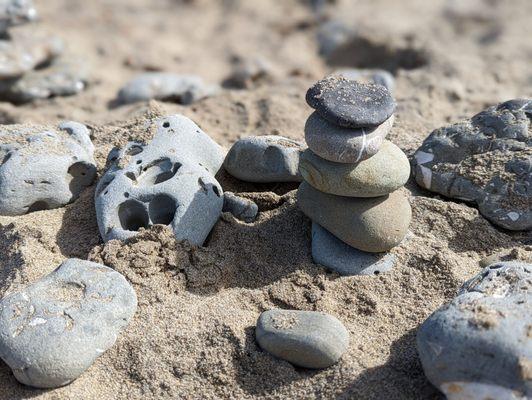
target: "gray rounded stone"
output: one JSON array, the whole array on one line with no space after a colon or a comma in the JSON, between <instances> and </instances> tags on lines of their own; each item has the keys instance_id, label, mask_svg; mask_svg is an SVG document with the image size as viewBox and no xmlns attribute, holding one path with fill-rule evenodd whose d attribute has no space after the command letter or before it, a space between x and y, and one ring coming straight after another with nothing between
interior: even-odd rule
<instances>
[{"instance_id":1,"label":"gray rounded stone","mask_svg":"<svg viewBox=\"0 0 532 400\"><path fill-rule=\"evenodd\" d=\"M347 26L342 22L338 20L330 20L320 25L318 29L316 37L318 44L319 54L326 58L333 54L338 49L347 43L350 39L356 35L356 30Z\"/></svg>"},{"instance_id":2,"label":"gray rounded stone","mask_svg":"<svg viewBox=\"0 0 532 400\"><path fill-rule=\"evenodd\" d=\"M432 132L416 152L414 156L413 170L418 184L427 189L449 197L476 203L481 214L493 223L501 227L512 230L528 230L532 228L532 99L515 99L494 106L474 116L468 121L440 128Z\"/></svg>"},{"instance_id":3,"label":"gray rounded stone","mask_svg":"<svg viewBox=\"0 0 532 400\"><path fill-rule=\"evenodd\" d=\"M89 132L85 125L70 121L61 123L57 127L34 125L5 125L0 127L0 215L21 215L29 212L60 207L76 199L84 188L92 184L96 176L96 166L93 156L94 148L89 136Z\"/></svg>"},{"instance_id":4,"label":"gray rounded stone","mask_svg":"<svg viewBox=\"0 0 532 400\"><path fill-rule=\"evenodd\" d=\"M258 213L258 207L256 203L248 199L238 196L231 192L224 192L224 202L222 211L231 213L232 215L241 220L249 223L254 221Z\"/></svg>"},{"instance_id":5,"label":"gray rounded stone","mask_svg":"<svg viewBox=\"0 0 532 400\"><path fill-rule=\"evenodd\" d=\"M5 33L9 27L19 25L36 20L37 16L37 12L35 8L32 0L0 0L0 33Z\"/></svg>"},{"instance_id":6,"label":"gray rounded stone","mask_svg":"<svg viewBox=\"0 0 532 400\"><path fill-rule=\"evenodd\" d=\"M389 250L400 243L406 235L411 218L411 208L407 198L403 193L397 191L385 196L370 198L353 198L328 194L319 191L304 181L299 187L297 197L299 208L313 221L325 228L335 236L350 246L366 252L384 252Z\"/></svg>"},{"instance_id":7,"label":"gray rounded stone","mask_svg":"<svg viewBox=\"0 0 532 400\"><path fill-rule=\"evenodd\" d=\"M317 111L319 115L334 125L351 128L368 127L374 127L381 124L393 114L396 106L395 102L385 87L381 85L365 84L333 75L320 80L307 91L306 98L307 103Z\"/></svg>"},{"instance_id":8,"label":"gray rounded stone","mask_svg":"<svg viewBox=\"0 0 532 400\"><path fill-rule=\"evenodd\" d=\"M223 163L223 152L221 147L216 143L191 120L181 115L173 115L160 118L154 121L157 131L149 145L131 142L121 150L113 150L108 156L110 167L97 184L95 196L96 214L101 235L104 241L115 239L124 240L135 235L140 228L146 228L156 224L171 225L177 240L187 240L196 245L202 245L221 213L223 204L223 190L214 176Z\"/></svg>"},{"instance_id":9,"label":"gray rounded stone","mask_svg":"<svg viewBox=\"0 0 532 400\"><path fill-rule=\"evenodd\" d=\"M395 80L392 74L386 70L378 69L361 69L349 68L347 69L341 69L333 72L331 75L340 76L346 79L353 80L362 83L372 83L381 85L385 87L391 93L393 93L395 86Z\"/></svg>"},{"instance_id":10,"label":"gray rounded stone","mask_svg":"<svg viewBox=\"0 0 532 400\"><path fill-rule=\"evenodd\" d=\"M338 362L349 346L349 333L340 321L331 315L312 311L304 311L273 309L262 313L258 320L256 328L256 339L261 348L276 357L282 359L300 367L316 369L326 368Z\"/></svg>"},{"instance_id":11,"label":"gray rounded stone","mask_svg":"<svg viewBox=\"0 0 532 400\"><path fill-rule=\"evenodd\" d=\"M337 163L326 160L318 156L308 149L301 154L299 167L302 177L315 188L323 192L342 196L355 197L375 197L385 195L398 189L406 183L410 174L410 164L405 154L394 144L386 140L378 153L370 158L355 164Z\"/></svg>"},{"instance_id":12,"label":"gray rounded stone","mask_svg":"<svg viewBox=\"0 0 532 400\"><path fill-rule=\"evenodd\" d=\"M357 163L373 156L378 152L385 138L390 131L394 121L393 115L383 123L377 127L373 128L344 128L333 125L323 118L315 111L308 118L305 125L305 139L308 146L314 153L327 160L339 163Z\"/></svg>"},{"instance_id":13,"label":"gray rounded stone","mask_svg":"<svg viewBox=\"0 0 532 400\"><path fill-rule=\"evenodd\" d=\"M425 374L429 380L450 398L460 393L469 394L473 398L523 399L532 397L532 378L531 374L532 352L531 328L532 324L532 265L519 262L503 262L491 265L463 285L458 295L451 303L440 308L425 321L418 331L417 346Z\"/></svg>"},{"instance_id":14,"label":"gray rounded stone","mask_svg":"<svg viewBox=\"0 0 532 400\"><path fill-rule=\"evenodd\" d=\"M298 169L300 152L304 149L304 145L296 141L279 136L253 136L241 139L234 143L227 155L224 162L224 167L229 174L241 180L249 182L300 182L302 179Z\"/></svg>"},{"instance_id":15,"label":"gray rounded stone","mask_svg":"<svg viewBox=\"0 0 532 400\"><path fill-rule=\"evenodd\" d=\"M0 301L0 356L11 368L17 380L24 384L40 388L55 388L68 384L80 376L102 354L114 344L120 331L127 325L136 311L137 303L135 292L123 276L117 272L100 264L76 259L69 259L61 264L55 271L19 292L7 295Z\"/></svg>"}]
</instances>

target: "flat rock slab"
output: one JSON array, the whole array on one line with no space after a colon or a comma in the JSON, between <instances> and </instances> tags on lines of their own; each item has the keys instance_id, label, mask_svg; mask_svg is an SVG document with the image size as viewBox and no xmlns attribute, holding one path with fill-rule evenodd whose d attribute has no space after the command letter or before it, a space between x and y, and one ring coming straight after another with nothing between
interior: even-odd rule
<instances>
[{"instance_id":1,"label":"flat rock slab","mask_svg":"<svg viewBox=\"0 0 532 400\"><path fill-rule=\"evenodd\" d=\"M152 141L148 144L130 142L125 148L112 150L108 157L109 167L98 183L95 195L96 213L101 236L106 241L113 239L125 240L135 235L140 228L147 228L152 225L159 224L171 226L177 239L187 240L196 245L202 245L221 213L223 204L223 190L214 176L222 164L224 155L221 147L216 143L191 120L181 115L173 115L160 118L153 122L157 131Z\"/></svg>"},{"instance_id":2,"label":"flat rock slab","mask_svg":"<svg viewBox=\"0 0 532 400\"><path fill-rule=\"evenodd\" d=\"M417 339L418 350L426 376L436 386L451 398L461 393L472 393L475 399L490 392L494 398L507 399L523 399L532 397L532 342L531 338L532 316L532 265L515 261L492 264L463 285L456 298L449 304L444 306L431 315L419 329Z\"/></svg>"},{"instance_id":3,"label":"flat rock slab","mask_svg":"<svg viewBox=\"0 0 532 400\"><path fill-rule=\"evenodd\" d=\"M372 83L381 85L385 87L391 93L393 93L395 86L395 80L392 74L386 70L378 69L358 69L350 68L348 69L343 69L335 71L330 75L340 76L346 79L353 80L362 83Z\"/></svg>"},{"instance_id":4,"label":"flat rock slab","mask_svg":"<svg viewBox=\"0 0 532 400\"><path fill-rule=\"evenodd\" d=\"M276 357L282 359L300 367L316 369L326 368L338 362L349 346L349 333L340 321L331 315L318 312L274 309L262 313L258 320L256 328L256 339L261 348Z\"/></svg>"},{"instance_id":5,"label":"flat rock slab","mask_svg":"<svg viewBox=\"0 0 532 400\"><path fill-rule=\"evenodd\" d=\"M306 98L307 103L317 111L319 115L334 125L351 128L376 126L381 124L393 114L396 106L395 102L386 88L381 85L365 84L333 75L320 80L307 91Z\"/></svg>"},{"instance_id":6,"label":"flat rock slab","mask_svg":"<svg viewBox=\"0 0 532 400\"><path fill-rule=\"evenodd\" d=\"M96 167L93 155L94 148L89 136L89 130L80 123L69 121L60 124L56 127L36 125L5 125L0 127L0 215L21 215L29 212L60 207L76 199L82 191L93 182L96 176Z\"/></svg>"},{"instance_id":7,"label":"flat rock slab","mask_svg":"<svg viewBox=\"0 0 532 400\"><path fill-rule=\"evenodd\" d=\"M129 322L136 311L137 303L135 292L123 276L117 272L100 264L76 259L69 259L63 263L53 272L20 292L7 295L0 303L0 357L9 365L18 381L26 385L42 388L53 388L65 385L76 379L103 353L114 344L118 334Z\"/></svg>"},{"instance_id":8,"label":"flat rock slab","mask_svg":"<svg viewBox=\"0 0 532 400\"><path fill-rule=\"evenodd\" d=\"M416 152L414 156L413 170L418 184L427 189L449 197L476 203L482 215L496 225L511 230L528 230L532 228L532 99L514 99L489 108L474 116L468 121L447 126L433 131Z\"/></svg>"},{"instance_id":9,"label":"flat rock slab","mask_svg":"<svg viewBox=\"0 0 532 400\"><path fill-rule=\"evenodd\" d=\"M5 33L9 27L19 25L33 21L37 19L37 13L32 0L0 0L0 33Z\"/></svg>"}]
</instances>

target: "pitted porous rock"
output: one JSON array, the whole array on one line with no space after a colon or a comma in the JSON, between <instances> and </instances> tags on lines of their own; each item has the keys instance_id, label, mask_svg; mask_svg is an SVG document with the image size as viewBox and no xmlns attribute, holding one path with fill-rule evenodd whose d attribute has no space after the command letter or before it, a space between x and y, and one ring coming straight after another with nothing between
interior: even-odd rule
<instances>
[{"instance_id":1,"label":"pitted porous rock","mask_svg":"<svg viewBox=\"0 0 532 400\"><path fill-rule=\"evenodd\" d=\"M61 264L55 271L19 292L7 295L0 303L0 356L11 368L17 380L24 384L41 388L53 388L65 385L79 377L97 358L114 344L120 331L127 325L136 311L137 301L134 290L121 274L101 264L77 259L69 259Z\"/></svg>"},{"instance_id":2,"label":"pitted porous rock","mask_svg":"<svg viewBox=\"0 0 532 400\"><path fill-rule=\"evenodd\" d=\"M21 215L29 212L60 207L76 199L84 188L92 184L96 176L96 168L93 156L94 147L90 139L88 129L80 123L69 121L59 124L57 128L35 125L5 125L0 127L0 215Z\"/></svg>"},{"instance_id":3,"label":"pitted porous rock","mask_svg":"<svg viewBox=\"0 0 532 400\"><path fill-rule=\"evenodd\" d=\"M4 33L9 27L23 24L28 22L33 21L37 18L37 13L32 0L0 0L0 33Z\"/></svg>"},{"instance_id":4,"label":"pitted porous rock","mask_svg":"<svg viewBox=\"0 0 532 400\"><path fill-rule=\"evenodd\" d=\"M157 224L170 225L179 240L187 240L196 245L202 245L221 213L223 204L223 194L221 186L214 177L222 164L224 155L221 147L216 143L191 120L181 115L173 115L156 119L157 133L149 144L130 142L121 150L114 149L109 155L109 168L98 184L95 197L97 219L101 235L104 240L118 239L123 240L135 235L140 228L145 228Z\"/></svg>"},{"instance_id":5,"label":"pitted porous rock","mask_svg":"<svg viewBox=\"0 0 532 400\"><path fill-rule=\"evenodd\" d=\"M449 197L477 203L480 213L495 224L507 229L516 230L530 230L532 226L532 99L514 99L489 108L473 117L468 121L441 128L433 131L416 152L413 168L417 183L422 187Z\"/></svg>"}]
</instances>

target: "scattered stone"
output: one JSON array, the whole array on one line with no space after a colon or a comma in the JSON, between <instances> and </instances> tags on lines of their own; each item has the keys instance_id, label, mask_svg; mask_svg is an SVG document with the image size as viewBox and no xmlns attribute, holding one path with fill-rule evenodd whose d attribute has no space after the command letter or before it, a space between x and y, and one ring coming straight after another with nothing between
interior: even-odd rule
<instances>
[{"instance_id":1,"label":"scattered stone","mask_svg":"<svg viewBox=\"0 0 532 400\"><path fill-rule=\"evenodd\" d=\"M341 322L333 316L318 312L274 309L263 312L259 317L256 328L256 339L261 348L276 357L301 367L316 369L326 368L338 362L349 346L349 333Z\"/></svg>"},{"instance_id":2,"label":"scattered stone","mask_svg":"<svg viewBox=\"0 0 532 400\"><path fill-rule=\"evenodd\" d=\"M422 187L449 197L477 203L481 214L495 224L510 230L528 230L532 228L532 100L528 99L514 99L489 108L474 116L468 121L451 125L433 131L416 152L414 156L414 171L417 183Z\"/></svg>"},{"instance_id":3,"label":"scattered stone","mask_svg":"<svg viewBox=\"0 0 532 400\"><path fill-rule=\"evenodd\" d=\"M253 136L241 139L234 143L227 155L224 162L224 167L229 174L241 180L249 182L300 182L302 179L298 169L300 153L304 149L304 145L293 140L279 136Z\"/></svg>"},{"instance_id":4,"label":"scattered stone","mask_svg":"<svg viewBox=\"0 0 532 400\"><path fill-rule=\"evenodd\" d=\"M34 125L5 125L0 127L0 215L20 215L35 211L60 207L76 199L83 190L93 182L96 176L96 167L93 155L94 148L89 136L88 128L79 123L70 121L61 123L57 127Z\"/></svg>"},{"instance_id":5,"label":"scattered stone","mask_svg":"<svg viewBox=\"0 0 532 400\"><path fill-rule=\"evenodd\" d=\"M231 192L225 192L224 195L223 212L230 212L232 215L241 220L249 223L254 221L258 213L258 207L256 203L251 200L238 196Z\"/></svg>"},{"instance_id":6,"label":"scattered stone","mask_svg":"<svg viewBox=\"0 0 532 400\"><path fill-rule=\"evenodd\" d=\"M392 74L386 70L378 69L342 69L334 72L330 75L339 76L349 80L353 80L362 83L372 83L381 85L387 88L390 93L393 93L395 86L395 80Z\"/></svg>"},{"instance_id":7,"label":"scattered stone","mask_svg":"<svg viewBox=\"0 0 532 400\"><path fill-rule=\"evenodd\" d=\"M299 169L305 181L309 183L315 188L323 192L342 196L355 197L375 197L385 195L398 189L406 183L410 175L410 164L405 154L394 144L385 140L378 153L370 158L355 164L337 163L326 160L318 156L308 149L301 154Z\"/></svg>"},{"instance_id":8,"label":"scattered stone","mask_svg":"<svg viewBox=\"0 0 532 400\"><path fill-rule=\"evenodd\" d=\"M340 163L357 163L373 156L379 151L382 143L392 127L394 119L393 115L380 125L374 128L345 128L334 125L323 119L317 112L313 112L308 118L305 125L305 139L308 146L314 153L327 160Z\"/></svg>"},{"instance_id":9,"label":"scattered stone","mask_svg":"<svg viewBox=\"0 0 532 400\"><path fill-rule=\"evenodd\" d=\"M319 28L317 34L318 49L320 55L326 58L335 52L339 48L347 43L352 37L356 35L356 31L354 29L347 26L342 22L337 20L333 20L323 23Z\"/></svg>"},{"instance_id":10,"label":"scattered stone","mask_svg":"<svg viewBox=\"0 0 532 400\"><path fill-rule=\"evenodd\" d=\"M355 81L336 76L329 76L315 83L307 92L306 97L307 103L316 110L319 115L334 125L350 128L373 127L381 124L392 116L395 109L396 104L386 88L381 85L359 83Z\"/></svg>"},{"instance_id":11,"label":"scattered stone","mask_svg":"<svg viewBox=\"0 0 532 400\"><path fill-rule=\"evenodd\" d=\"M297 198L299 207L312 221L319 224L345 243L360 250L368 252L385 252L399 244L406 235L411 218L411 208L407 197L402 193L397 191L385 196L370 198L353 198L328 194L318 191L305 181L299 187Z\"/></svg>"},{"instance_id":12,"label":"scattered stone","mask_svg":"<svg viewBox=\"0 0 532 400\"><path fill-rule=\"evenodd\" d=\"M118 101L123 104L145 101L153 99L159 100L176 102L182 104L188 105L213 94L217 91L217 87L205 84L199 76L157 72L148 72L140 75L127 83L118 93Z\"/></svg>"},{"instance_id":13,"label":"scattered stone","mask_svg":"<svg viewBox=\"0 0 532 400\"><path fill-rule=\"evenodd\" d=\"M273 81L273 67L265 60L261 58L255 58L250 60L244 60L237 62L231 74L224 82L224 86L231 88L244 89L248 89L263 83L269 83Z\"/></svg>"},{"instance_id":14,"label":"scattered stone","mask_svg":"<svg viewBox=\"0 0 532 400\"><path fill-rule=\"evenodd\" d=\"M223 152L221 147L216 143L191 120L181 115L173 115L155 120L157 132L150 144L131 142L121 150L112 150L108 158L110 167L98 183L95 196L97 220L102 238L106 241L113 239L125 240L135 235L140 228L145 228L157 224L170 225L179 240L187 240L196 245L202 245L221 213L223 204L223 191L214 176L223 163Z\"/></svg>"},{"instance_id":15,"label":"scattered stone","mask_svg":"<svg viewBox=\"0 0 532 400\"><path fill-rule=\"evenodd\" d=\"M32 0L0 0L0 34L5 33L8 28L14 26L33 21L37 18L37 13Z\"/></svg>"},{"instance_id":16,"label":"scattered stone","mask_svg":"<svg viewBox=\"0 0 532 400\"><path fill-rule=\"evenodd\" d=\"M0 356L11 368L17 380L23 384L41 388L54 388L66 385L80 376L102 354L114 344L120 331L127 325L136 311L137 301L134 290L121 274L100 264L76 259L69 259L61 264L55 271L19 292L7 295L0 303Z\"/></svg>"},{"instance_id":17,"label":"scattered stone","mask_svg":"<svg viewBox=\"0 0 532 400\"><path fill-rule=\"evenodd\" d=\"M491 265L463 285L457 297L449 304L444 306L431 315L418 330L417 346L425 374L430 381L451 399L456 399L457 393L468 394L473 398L523 399L532 397L532 342L531 338L532 320L532 265L518 262L504 262Z\"/></svg>"}]
</instances>

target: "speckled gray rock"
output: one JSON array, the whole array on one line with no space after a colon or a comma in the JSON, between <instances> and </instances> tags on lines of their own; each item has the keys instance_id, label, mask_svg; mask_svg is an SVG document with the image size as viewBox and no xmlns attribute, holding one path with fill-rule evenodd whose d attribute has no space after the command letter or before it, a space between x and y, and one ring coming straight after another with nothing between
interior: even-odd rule
<instances>
[{"instance_id":1,"label":"speckled gray rock","mask_svg":"<svg viewBox=\"0 0 532 400\"><path fill-rule=\"evenodd\" d=\"M55 271L19 292L10 294L3 298L0 303L0 356L11 368L17 380L24 384L41 388L53 388L65 385L76 379L103 353L113 345L119 333L129 322L136 311L137 303L135 292L123 276L117 272L100 264L76 259L69 259L60 265Z\"/></svg>"},{"instance_id":2,"label":"speckled gray rock","mask_svg":"<svg viewBox=\"0 0 532 400\"><path fill-rule=\"evenodd\" d=\"M298 170L300 151L304 150L304 145L296 141L279 136L251 136L240 140L233 144L226 157L224 163L224 167L228 173L237 178L249 182L298 182L302 180Z\"/></svg>"},{"instance_id":3,"label":"speckled gray rock","mask_svg":"<svg viewBox=\"0 0 532 400\"><path fill-rule=\"evenodd\" d=\"M334 125L350 128L367 127L380 125L393 114L396 104L386 88L381 85L365 84L333 75L320 80L307 91L306 98L307 103L316 110L319 115Z\"/></svg>"},{"instance_id":4,"label":"speckled gray rock","mask_svg":"<svg viewBox=\"0 0 532 400\"><path fill-rule=\"evenodd\" d=\"M200 77L192 75L185 75L169 73L149 72L138 76L127 83L118 93L118 101L121 103L130 103L154 99L171 101L183 104L190 104L215 93L219 89L215 86L204 83Z\"/></svg>"},{"instance_id":5,"label":"speckled gray rock","mask_svg":"<svg viewBox=\"0 0 532 400\"><path fill-rule=\"evenodd\" d=\"M365 252L354 248L348 245L336 237L318 224L312 222L312 255L314 262L345 276L360 275L377 275L388 271L392 269L396 260L396 256L389 253L382 254Z\"/></svg>"},{"instance_id":6,"label":"speckled gray rock","mask_svg":"<svg viewBox=\"0 0 532 400\"><path fill-rule=\"evenodd\" d=\"M378 69L356 69L352 68L350 69L343 69L335 71L330 75L340 76L346 79L357 81L361 83L370 83L379 84L387 88L390 93L393 93L395 86L395 80L392 74L386 70Z\"/></svg>"},{"instance_id":7,"label":"speckled gray rock","mask_svg":"<svg viewBox=\"0 0 532 400\"><path fill-rule=\"evenodd\" d=\"M308 118L305 125L305 139L308 146L314 153L327 160L340 163L357 163L373 156L378 152L385 138L392 128L394 119L393 115L376 128L344 128L333 125L324 119L315 111Z\"/></svg>"},{"instance_id":8,"label":"speckled gray rock","mask_svg":"<svg viewBox=\"0 0 532 400\"><path fill-rule=\"evenodd\" d=\"M532 320L532 265L518 262L504 262L491 265L463 285L458 295L451 303L440 308L425 321L417 333L417 345L423 368L428 379L451 399L471 398L476 399L492 398L503 399L519 399L532 398L532 342L531 338ZM466 393L472 397L464 397Z\"/></svg>"},{"instance_id":9,"label":"speckled gray rock","mask_svg":"<svg viewBox=\"0 0 532 400\"><path fill-rule=\"evenodd\" d=\"M258 213L258 207L256 203L248 199L238 196L231 192L225 192L224 197L223 212L228 212L237 218L241 220L249 223L254 221Z\"/></svg>"},{"instance_id":10,"label":"speckled gray rock","mask_svg":"<svg viewBox=\"0 0 532 400\"><path fill-rule=\"evenodd\" d=\"M516 230L528 230L532 228L532 99L515 99L493 106L471 118L471 120L438 129L431 133L414 155L414 171L417 183L422 187L449 197L477 203L481 214L495 224L507 229Z\"/></svg>"},{"instance_id":11,"label":"speckled gray rock","mask_svg":"<svg viewBox=\"0 0 532 400\"><path fill-rule=\"evenodd\" d=\"M0 0L0 33L4 33L9 27L19 25L33 21L37 18L37 13L32 0Z\"/></svg>"},{"instance_id":12,"label":"speckled gray rock","mask_svg":"<svg viewBox=\"0 0 532 400\"><path fill-rule=\"evenodd\" d=\"M109 168L99 182L95 193L96 214L101 235L104 240L118 239L123 240L135 235L140 228L146 228L155 224L170 225L179 240L187 240L196 245L202 245L221 213L223 204L223 191L214 176L223 163L223 152L221 147L217 144L192 121L181 115L173 115L155 120L157 132L151 142L147 145L131 142L120 151L114 150L109 155Z\"/></svg>"},{"instance_id":13,"label":"speckled gray rock","mask_svg":"<svg viewBox=\"0 0 532 400\"><path fill-rule=\"evenodd\" d=\"M96 176L96 168L93 156L94 148L90 139L88 130L84 125L70 121L61 123L57 127L34 125L5 125L0 127L0 215L21 215L29 212L60 207L76 199L84 188L92 184Z\"/></svg>"},{"instance_id":14,"label":"speckled gray rock","mask_svg":"<svg viewBox=\"0 0 532 400\"><path fill-rule=\"evenodd\" d=\"M312 311L302 311L274 309L263 312L259 317L256 328L256 339L261 348L276 357L301 367L315 369L326 368L338 362L349 346L349 333L338 319L330 315Z\"/></svg>"},{"instance_id":15,"label":"speckled gray rock","mask_svg":"<svg viewBox=\"0 0 532 400\"><path fill-rule=\"evenodd\" d=\"M355 197L375 197L385 195L398 189L406 183L410 174L410 164L405 154L395 144L385 140L380 150L375 156L355 164L337 163L326 160L318 156L308 149L301 154L299 168L304 179L314 187L323 192L342 196Z\"/></svg>"},{"instance_id":16,"label":"speckled gray rock","mask_svg":"<svg viewBox=\"0 0 532 400\"><path fill-rule=\"evenodd\" d=\"M393 192L386 196L370 198L354 198L327 194L319 191L304 181L299 187L297 197L299 208L313 221L319 224L345 243L360 250L377 253L387 251L401 242L406 235L411 218L411 207L405 195L399 191Z\"/></svg>"}]
</instances>

